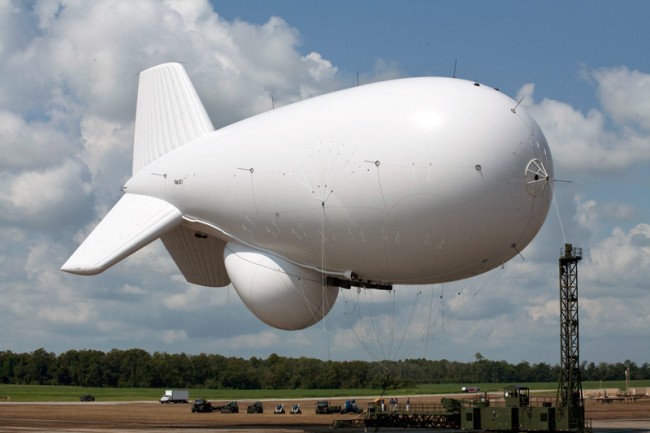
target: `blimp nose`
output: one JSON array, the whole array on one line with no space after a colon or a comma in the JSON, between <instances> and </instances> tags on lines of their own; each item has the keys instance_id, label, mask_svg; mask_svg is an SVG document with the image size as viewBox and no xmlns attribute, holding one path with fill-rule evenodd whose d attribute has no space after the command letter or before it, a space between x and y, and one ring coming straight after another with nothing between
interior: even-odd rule
<instances>
[{"instance_id":1,"label":"blimp nose","mask_svg":"<svg viewBox=\"0 0 650 433\"><path fill-rule=\"evenodd\" d=\"M536 197L544 193L550 180L550 174L545 166L544 162L537 158L533 158L527 164L524 173L526 185L526 190L531 196Z\"/></svg>"}]
</instances>

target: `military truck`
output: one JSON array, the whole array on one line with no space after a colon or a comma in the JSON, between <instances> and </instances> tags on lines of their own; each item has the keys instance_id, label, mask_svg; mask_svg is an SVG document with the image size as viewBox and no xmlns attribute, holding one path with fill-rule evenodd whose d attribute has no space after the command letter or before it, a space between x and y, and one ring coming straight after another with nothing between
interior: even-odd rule
<instances>
[{"instance_id":1,"label":"military truck","mask_svg":"<svg viewBox=\"0 0 650 433\"><path fill-rule=\"evenodd\" d=\"M232 401L221 407L220 406L219 411L222 413L238 413L239 411L238 404L236 401Z\"/></svg>"},{"instance_id":2,"label":"military truck","mask_svg":"<svg viewBox=\"0 0 650 433\"><path fill-rule=\"evenodd\" d=\"M259 401L258 401L248 406L247 409L247 413L263 413L263 403Z\"/></svg>"},{"instance_id":3,"label":"military truck","mask_svg":"<svg viewBox=\"0 0 650 433\"><path fill-rule=\"evenodd\" d=\"M193 404L192 409L192 413L199 413L212 412L214 409L210 402L204 399L196 399Z\"/></svg>"},{"instance_id":4,"label":"military truck","mask_svg":"<svg viewBox=\"0 0 650 433\"><path fill-rule=\"evenodd\" d=\"M329 401L322 400L324 401L318 401L316 405L315 413L318 414L327 414L340 413L341 411L341 407L340 405L334 406L335 405L331 405L330 406Z\"/></svg>"}]
</instances>

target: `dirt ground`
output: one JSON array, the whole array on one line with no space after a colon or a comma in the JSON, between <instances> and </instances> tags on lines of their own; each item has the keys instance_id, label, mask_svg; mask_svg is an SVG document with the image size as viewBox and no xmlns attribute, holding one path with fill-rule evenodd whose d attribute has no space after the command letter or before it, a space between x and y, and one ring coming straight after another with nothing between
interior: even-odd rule
<instances>
[{"instance_id":1,"label":"dirt ground","mask_svg":"<svg viewBox=\"0 0 650 433\"><path fill-rule=\"evenodd\" d=\"M166 405L149 402L22 403L0 402L0 432L86 432L109 431L118 432L157 431L176 432L192 430L210 431L217 430L221 432L237 430L275 432L294 431L327 431L335 419L350 418L360 415L315 415L315 400L281 401L287 409L286 414L273 414L273 408L279 401L264 401L264 414L248 414L245 407L253 402L239 401L240 414L207 413L191 413L191 404L176 404ZM586 398L586 417L592 420L594 428L601 422L606 425L624 420L637 420L635 431L650 430L650 397L632 402L599 403ZM441 396L412 396L411 404L426 404L439 402ZM288 410L294 402L301 404L302 414L289 414ZM363 408L367 407L369 399L359 398L356 402ZM331 404L343 404L344 400L331 399ZM226 402L214 401L215 406ZM407 397L399 397L402 402Z\"/></svg>"}]
</instances>

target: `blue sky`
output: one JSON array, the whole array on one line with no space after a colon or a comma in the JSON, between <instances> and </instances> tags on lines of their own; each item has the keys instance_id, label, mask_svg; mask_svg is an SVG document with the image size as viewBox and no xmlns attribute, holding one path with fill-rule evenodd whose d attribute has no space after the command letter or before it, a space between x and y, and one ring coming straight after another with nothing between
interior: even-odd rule
<instances>
[{"instance_id":1,"label":"blue sky","mask_svg":"<svg viewBox=\"0 0 650 433\"><path fill-rule=\"evenodd\" d=\"M631 69L641 68L649 62L636 48L647 36L647 17L650 7L646 2L633 1L617 5L613 13L613 3L605 1L587 2L535 2L501 1L496 3L479 1L406 1L332 1L328 2L294 1L260 1L238 2L217 0L211 2L222 17L229 20L238 19L259 24L266 22L269 16L278 15L290 23L299 22L301 49L323 53L336 53L335 64L346 77L372 70L378 58L395 64L406 75L452 75L454 60L458 62L457 75L469 79L477 79L500 88L511 95L525 83L534 82L545 96L578 104L587 109L594 100L593 92L579 74L584 66L593 69L615 65L626 65Z\"/></svg>"},{"instance_id":2,"label":"blue sky","mask_svg":"<svg viewBox=\"0 0 650 433\"><path fill-rule=\"evenodd\" d=\"M0 150L0 174L4 187L0 194L0 274L3 297L0 309L6 327L0 335L0 350L31 351L41 347L58 353L70 349L142 348L147 350L265 357L272 353L332 359L431 358L470 361L478 351L488 359L557 363L559 359L559 315L557 260L565 239L584 249L580 270L581 357L588 361L650 361L650 179L650 56L649 4L645 2L313 1L200 1L109 0L89 3L0 1ZM495 86L527 107L542 127L554 156L557 177L572 183L556 183L556 203L536 240L518 257L499 269L471 280L435 286L397 287L393 294L342 292L334 309L322 323L302 332L285 332L269 328L250 315L233 290L198 287L186 283L158 241L97 277L79 277L59 272L60 266L120 196L120 188L130 175L137 72L166 61L183 61L217 127L270 109L270 95L280 105L357 84L386 79L418 75L451 75L457 60L457 76Z\"/></svg>"}]
</instances>

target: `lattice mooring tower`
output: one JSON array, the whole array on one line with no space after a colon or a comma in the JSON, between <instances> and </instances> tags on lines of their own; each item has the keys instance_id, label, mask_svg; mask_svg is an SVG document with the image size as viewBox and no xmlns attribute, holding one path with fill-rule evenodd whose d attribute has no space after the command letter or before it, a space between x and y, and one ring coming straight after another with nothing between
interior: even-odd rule
<instances>
[{"instance_id":1,"label":"lattice mooring tower","mask_svg":"<svg viewBox=\"0 0 650 433\"><path fill-rule=\"evenodd\" d=\"M582 258L582 249L573 247L571 243L566 243L559 261L560 289L561 353L561 369L556 406L569 409L567 414L571 420L569 428L580 428L584 425L584 405L580 372L579 339L578 294L578 271L577 264Z\"/></svg>"}]
</instances>

